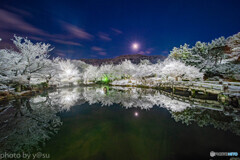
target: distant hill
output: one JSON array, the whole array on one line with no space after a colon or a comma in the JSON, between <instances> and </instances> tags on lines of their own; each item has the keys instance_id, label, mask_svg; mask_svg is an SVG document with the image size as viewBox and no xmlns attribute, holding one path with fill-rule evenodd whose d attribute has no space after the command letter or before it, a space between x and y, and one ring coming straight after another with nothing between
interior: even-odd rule
<instances>
[{"instance_id":1,"label":"distant hill","mask_svg":"<svg viewBox=\"0 0 240 160\"><path fill-rule=\"evenodd\" d=\"M148 60L152 63L157 63L158 60L162 60L161 61L165 59L166 57L167 56L157 55L147 55L135 54L131 54L129 55L122 55L114 58L102 59L79 59L82 61L88 64L90 64L98 66L104 64L118 64L125 60L129 60L133 63L136 64L140 63L141 60Z\"/></svg>"}]
</instances>

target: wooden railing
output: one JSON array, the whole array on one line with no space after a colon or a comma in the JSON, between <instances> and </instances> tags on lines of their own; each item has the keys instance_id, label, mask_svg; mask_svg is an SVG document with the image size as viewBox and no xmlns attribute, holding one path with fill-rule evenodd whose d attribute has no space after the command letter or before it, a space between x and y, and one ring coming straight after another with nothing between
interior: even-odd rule
<instances>
[{"instance_id":1,"label":"wooden railing","mask_svg":"<svg viewBox=\"0 0 240 160\"><path fill-rule=\"evenodd\" d=\"M240 83L238 82L225 82L207 81L200 82L190 81L175 81L173 82L159 82L155 85L161 87L168 87L173 88L173 87L177 88L181 88L194 89L201 91L208 92L216 94L222 93L227 94L240 94Z\"/></svg>"}]
</instances>

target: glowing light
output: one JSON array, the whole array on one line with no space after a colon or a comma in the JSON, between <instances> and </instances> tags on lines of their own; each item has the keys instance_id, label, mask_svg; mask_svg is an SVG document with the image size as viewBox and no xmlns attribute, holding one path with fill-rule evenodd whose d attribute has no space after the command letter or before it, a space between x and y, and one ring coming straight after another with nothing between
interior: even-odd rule
<instances>
[{"instance_id":1,"label":"glowing light","mask_svg":"<svg viewBox=\"0 0 240 160\"><path fill-rule=\"evenodd\" d=\"M138 112L136 112L133 114L137 117L139 115Z\"/></svg>"},{"instance_id":2,"label":"glowing light","mask_svg":"<svg viewBox=\"0 0 240 160\"><path fill-rule=\"evenodd\" d=\"M139 44L138 43L134 43L133 42L132 47L134 50L138 50L139 48Z\"/></svg>"},{"instance_id":3,"label":"glowing light","mask_svg":"<svg viewBox=\"0 0 240 160\"><path fill-rule=\"evenodd\" d=\"M109 82L109 79L107 75L104 75L101 80L102 82L107 83Z\"/></svg>"},{"instance_id":4,"label":"glowing light","mask_svg":"<svg viewBox=\"0 0 240 160\"><path fill-rule=\"evenodd\" d=\"M71 102L72 101L72 97L68 95L63 99L67 102Z\"/></svg>"},{"instance_id":5,"label":"glowing light","mask_svg":"<svg viewBox=\"0 0 240 160\"><path fill-rule=\"evenodd\" d=\"M69 69L68 69L65 71L67 75L70 75L72 71Z\"/></svg>"},{"instance_id":6,"label":"glowing light","mask_svg":"<svg viewBox=\"0 0 240 160\"><path fill-rule=\"evenodd\" d=\"M102 81L107 82L108 81L108 77L104 77L102 80Z\"/></svg>"}]
</instances>

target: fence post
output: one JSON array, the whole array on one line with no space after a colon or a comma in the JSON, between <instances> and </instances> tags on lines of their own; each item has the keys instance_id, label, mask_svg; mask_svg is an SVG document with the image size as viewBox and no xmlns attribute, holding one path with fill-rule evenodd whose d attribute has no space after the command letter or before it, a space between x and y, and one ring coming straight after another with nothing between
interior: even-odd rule
<instances>
[{"instance_id":1,"label":"fence post","mask_svg":"<svg viewBox=\"0 0 240 160\"><path fill-rule=\"evenodd\" d=\"M229 89L228 84L224 84L224 82L222 86L223 86L223 89L222 89L224 93L227 93L228 91L228 87Z\"/></svg>"},{"instance_id":2,"label":"fence post","mask_svg":"<svg viewBox=\"0 0 240 160\"><path fill-rule=\"evenodd\" d=\"M174 83L173 81L171 85L172 91L174 94L175 92Z\"/></svg>"},{"instance_id":3,"label":"fence post","mask_svg":"<svg viewBox=\"0 0 240 160\"><path fill-rule=\"evenodd\" d=\"M196 90L195 89L191 89L191 96L194 98L196 95Z\"/></svg>"},{"instance_id":4,"label":"fence post","mask_svg":"<svg viewBox=\"0 0 240 160\"><path fill-rule=\"evenodd\" d=\"M223 84L223 80L221 79L220 78L218 83L220 84Z\"/></svg>"},{"instance_id":5,"label":"fence post","mask_svg":"<svg viewBox=\"0 0 240 160\"><path fill-rule=\"evenodd\" d=\"M205 88L204 90L204 94L205 96L209 96L209 94L206 90Z\"/></svg>"}]
</instances>

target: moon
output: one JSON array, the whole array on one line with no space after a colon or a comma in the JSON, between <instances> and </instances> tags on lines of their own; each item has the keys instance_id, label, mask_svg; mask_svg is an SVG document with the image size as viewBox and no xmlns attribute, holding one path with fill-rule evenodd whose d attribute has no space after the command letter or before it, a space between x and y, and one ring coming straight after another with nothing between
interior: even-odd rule
<instances>
[{"instance_id":1,"label":"moon","mask_svg":"<svg viewBox=\"0 0 240 160\"><path fill-rule=\"evenodd\" d=\"M134 50L138 50L139 48L139 44L138 43L134 43L133 42L132 47Z\"/></svg>"}]
</instances>

